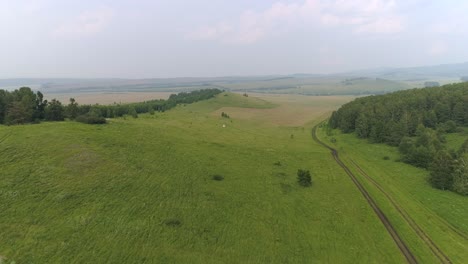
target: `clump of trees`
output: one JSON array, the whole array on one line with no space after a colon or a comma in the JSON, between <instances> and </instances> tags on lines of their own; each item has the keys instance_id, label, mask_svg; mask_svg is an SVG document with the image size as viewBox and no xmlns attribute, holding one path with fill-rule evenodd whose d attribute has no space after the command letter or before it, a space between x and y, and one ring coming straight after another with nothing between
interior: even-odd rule
<instances>
[{"instance_id":1,"label":"clump of trees","mask_svg":"<svg viewBox=\"0 0 468 264\"><path fill-rule=\"evenodd\" d=\"M0 124L5 124L9 125L31 123L39 122L42 120L59 121L64 119L63 107L59 101L54 99L50 103L46 100L41 92L34 92L28 87L22 87L13 91L0 90Z\"/></svg>"},{"instance_id":2,"label":"clump of trees","mask_svg":"<svg viewBox=\"0 0 468 264\"><path fill-rule=\"evenodd\" d=\"M299 185L304 187L308 187L312 185L312 178L309 170L305 170L299 169L297 173L297 181Z\"/></svg>"},{"instance_id":3,"label":"clump of trees","mask_svg":"<svg viewBox=\"0 0 468 264\"><path fill-rule=\"evenodd\" d=\"M429 182L436 188L452 190L466 195L466 183L468 179L464 165L466 161L466 150L468 143L464 144L458 152L448 150L445 144L444 134L456 132L463 126L468 126L468 83L459 83L438 87L400 91L384 95L363 97L344 105L337 111L333 113L329 121L330 127L339 129L345 133L355 133L358 137L367 139L371 142L378 143L384 143L398 147L404 162L430 170Z\"/></svg>"},{"instance_id":4,"label":"clump of trees","mask_svg":"<svg viewBox=\"0 0 468 264\"><path fill-rule=\"evenodd\" d=\"M227 113L223 112L221 113L221 117L226 118L230 118L230 117Z\"/></svg>"},{"instance_id":5,"label":"clump of trees","mask_svg":"<svg viewBox=\"0 0 468 264\"><path fill-rule=\"evenodd\" d=\"M72 97L68 105L64 105L59 101L54 99L49 102L46 100L41 92L34 92L28 87L23 87L13 91L0 90L0 124L13 125L17 124L36 123L44 120L49 121L62 121L66 118L89 124L101 124L106 122L106 118L120 117L126 115L130 115L137 119L139 113L147 113L154 114L156 111L163 112L172 108L179 104L188 104L202 100L209 99L222 92L220 89L205 89L189 92L184 92L177 94L173 94L166 100L151 100L143 102L126 104L100 105L79 105Z\"/></svg>"}]
</instances>

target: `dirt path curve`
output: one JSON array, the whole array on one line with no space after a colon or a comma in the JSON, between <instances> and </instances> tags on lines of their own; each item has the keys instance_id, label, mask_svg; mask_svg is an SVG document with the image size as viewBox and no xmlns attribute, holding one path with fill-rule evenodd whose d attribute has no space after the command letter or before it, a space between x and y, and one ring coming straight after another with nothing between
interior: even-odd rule
<instances>
[{"instance_id":1,"label":"dirt path curve","mask_svg":"<svg viewBox=\"0 0 468 264\"><path fill-rule=\"evenodd\" d=\"M402 207L382 188L380 184L379 184L362 169L355 161L351 159L351 161L356 167L362 175L382 193L390 202L393 206L403 218L410 226L415 232L424 242L428 246L435 256L439 259L441 263L447 264L452 263L450 259L442 251L431 239L420 227Z\"/></svg>"},{"instance_id":2,"label":"dirt path curve","mask_svg":"<svg viewBox=\"0 0 468 264\"><path fill-rule=\"evenodd\" d=\"M319 140L316 134L316 130L319 125L315 125L312 130L312 138L319 144L330 150L332 155L335 160L343 169L351 179L356 186L377 215L380 220L385 227L392 238L397 245L401 252L405 257L408 263L413 264L417 264L418 262L410 250L405 243L398 234L397 232L383 212L378 206L374 200L355 176L351 171L340 159L338 155L338 151Z\"/></svg>"}]
</instances>

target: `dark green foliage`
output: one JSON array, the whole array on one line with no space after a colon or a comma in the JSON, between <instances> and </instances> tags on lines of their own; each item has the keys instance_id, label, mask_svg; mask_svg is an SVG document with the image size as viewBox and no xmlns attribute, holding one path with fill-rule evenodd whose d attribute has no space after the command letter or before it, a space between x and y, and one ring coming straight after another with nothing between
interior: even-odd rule
<instances>
[{"instance_id":1,"label":"dark green foliage","mask_svg":"<svg viewBox=\"0 0 468 264\"><path fill-rule=\"evenodd\" d=\"M171 218L164 221L165 226L166 225L172 227L177 227L181 225L182 223L179 219L175 218Z\"/></svg>"},{"instance_id":2,"label":"dark green foliage","mask_svg":"<svg viewBox=\"0 0 468 264\"><path fill-rule=\"evenodd\" d=\"M148 112L150 115L154 115L155 113L154 108L152 106L148 106Z\"/></svg>"},{"instance_id":3,"label":"dark green foliage","mask_svg":"<svg viewBox=\"0 0 468 264\"><path fill-rule=\"evenodd\" d=\"M78 105L74 98L70 98L69 100L70 102L66 108L66 114L70 119L74 119L78 116L79 112Z\"/></svg>"},{"instance_id":4,"label":"dark green foliage","mask_svg":"<svg viewBox=\"0 0 468 264\"><path fill-rule=\"evenodd\" d=\"M134 118L138 118L138 115L136 109L133 107L131 107L129 111L129 115L130 115Z\"/></svg>"},{"instance_id":5,"label":"dark green foliage","mask_svg":"<svg viewBox=\"0 0 468 264\"><path fill-rule=\"evenodd\" d=\"M44 113L44 107L47 102L43 101L43 97L41 93L35 94L30 88L26 87L22 87L19 89L11 92L3 90L0 90L0 119L1 123L8 124L20 124L29 123L35 121L35 119L39 119Z\"/></svg>"},{"instance_id":6,"label":"dark green foliage","mask_svg":"<svg viewBox=\"0 0 468 264\"><path fill-rule=\"evenodd\" d=\"M339 110L333 113L330 119L329 123L332 128L338 128L346 133L356 132L357 135L362 138L368 138L375 142L380 142L389 143L393 145L399 145L398 140L407 135L413 137L418 124L423 124L425 127L434 128L439 124L446 124L449 128L453 128L453 123L448 121L453 121L457 125L468 125L468 83L459 83L432 88L405 90L383 95L376 96L362 97L342 106Z\"/></svg>"},{"instance_id":7,"label":"dark green foliage","mask_svg":"<svg viewBox=\"0 0 468 264\"><path fill-rule=\"evenodd\" d=\"M216 174L214 175L212 175L212 179L216 181L220 181L224 180L224 177L222 175Z\"/></svg>"},{"instance_id":8,"label":"dark green foliage","mask_svg":"<svg viewBox=\"0 0 468 264\"><path fill-rule=\"evenodd\" d=\"M440 127L443 132L450 133L455 133L457 130L457 126L456 122L452 120L448 120L448 121L442 124L441 125Z\"/></svg>"},{"instance_id":9,"label":"dark green foliage","mask_svg":"<svg viewBox=\"0 0 468 264\"><path fill-rule=\"evenodd\" d=\"M458 193L464 195L468 195L468 155L464 154L459 157L454 163L453 182L453 190Z\"/></svg>"},{"instance_id":10,"label":"dark green foliage","mask_svg":"<svg viewBox=\"0 0 468 264\"><path fill-rule=\"evenodd\" d=\"M449 154L444 145L445 141L444 133L453 133L458 131L460 126L468 126L468 83L459 83L439 87L409 90L396 92L386 95L363 97L344 105L337 111L332 114L329 123L332 128L337 128L346 133L354 132L359 138L366 138L375 143L384 143L398 147L402 156L401 160L407 163L430 170L429 182L436 188L454 190L460 193L464 193L464 169L455 169L455 164L460 164L459 158L468 148L468 142L464 144L458 153ZM454 183L457 176L457 184Z\"/></svg>"},{"instance_id":11,"label":"dark green foliage","mask_svg":"<svg viewBox=\"0 0 468 264\"><path fill-rule=\"evenodd\" d=\"M453 183L454 161L450 155L445 151L441 151L436 154L433 161L431 165L431 170L430 174L429 181L433 187L444 190L451 189Z\"/></svg>"},{"instance_id":12,"label":"dark green foliage","mask_svg":"<svg viewBox=\"0 0 468 264\"><path fill-rule=\"evenodd\" d=\"M383 159L386 160L390 160L390 157L386 156L384 156Z\"/></svg>"},{"instance_id":13,"label":"dark green foliage","mask_svg":"<svg viewBox=\"0 0 468 264\"><path fill-rule=\"evenodd\" d=\"M281 162L279 161L276 162L272 164L276 166L281 166Z\"/></svg>"},{"instance_id":14,"label":"dark green foliage","mask_svg":"<svg viewBox=\"0 0 468 264\"><path fill-rule=\"evenodd\" d=\"M227 113L223 112L221 113L221 117L226 118L230 118L230 117Z\"/></svg>"},{"instance_id":15,"label":"dark green foliage","mask_svg":"<svg viewBox=\"0 0 468 264\"><path fill-rule=\"evenodd\" d=\"M52 101L48 103L48 104L45 110L45 119L49 121L63 121L64 119L64 108L61 103L61 102L55 99L52 99Z\"/></svg>"},{"instance_id":16,"label":"dark green foliage","mask_svg":"<svg viewBox=\"0 0 468 264\"><path fill-rule=\"evenodd\" d=\"M462 156L464 154L468 154L468 140L467 138L461 146L457 153L459 155L457 156Z\"/></svg>"},{"instance_id":17,"label":"dark green foliage","mask_svg":"<svg viewBox=\"0 0 468 264\"><path fill-rule=\"evenodd\" d=\"M18 124L23 124L28 123L32 121L31 115L30 112L32 112L19 101L14 101L9 104L9 108L7 109L5 119L5 123L9 125Z\"/></svg>"},{"instance_id":18,"label":"dark green foliage","mask_svg":"<svg viewBox=\"0 0 468 264\"><path fill-rule=\"evenodd\" d=\"M307 187L311 186L312 182L312 180L311 175L309 170L305 170L299 169L297 173L297 180L300 186Z\"/></svg>"},{"instance_id":19,"label":"dark green foliage","mask_svg":"<svg viewBox=\"0 0 468 264\"><path fill-rule=\"evenodd\" d=\"M36 94L36 103L34 112L33 116L34 120L41 120L45 118L45 109L47 105L47 100L45 100L43 99L43 95L39 90Z\"/></svg>"},{"instance_id":20,"label":"dark green foliage","mask_svg":"<svg viewBox=\"0 0 468 264\"><path fill-rule=\"evenodd\" d=\"M139 103L106 105L80 105L71 97L68 106L63 106L59 101L55 99L48 103L47 100L43 100L43 95L40 91L35 94L29 87L23 87L12 92L4 90L0 90L0 124L22 124L42 121L40 120L59 121L64 120L65 117L72 119L80 119L76 121L91 124L101 124L106 122L105 118L121 117L125 115L130 115L137 119L139 113L147 113L154 114L155 111L163 112L172 108L179 104L188 104L202 100L209 99L222 92L220 89L204 89L187 93L172 94L167 100L152 100Z\"/></svg>"}]
</instances>

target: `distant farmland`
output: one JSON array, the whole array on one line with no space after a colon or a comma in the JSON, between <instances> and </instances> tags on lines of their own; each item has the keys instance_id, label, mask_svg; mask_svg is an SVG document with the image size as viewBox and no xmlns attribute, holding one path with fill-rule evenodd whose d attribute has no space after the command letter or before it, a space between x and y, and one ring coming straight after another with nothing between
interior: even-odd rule
<instances>
[{"instance_id":1,"label":"distant farmland","mask_svg":"<svg viewBox=\"0 0 468 264\"><path fill-rule=\"evenodd\" d=\"M0 80L0 87L11 87L15 84L19 87L27 84L41 90L48 95L63 98L84 96L83 100L91 102L91 97L96 96L100 97L106 94L127 95L122 97L122 101L133 100L132 96L128 97L128 93L150 93L159 92L172 93L211 88L215 88L235 92L251 92L275 94L331 95L354 95L379 94L399 90L412 88L411 86L402 82L394 81L378 78L335 76L293 75L290 76L231 77L213 78L184 78L131 80L123 79L91 79L87 80L77 79L30 79ZM116 100L105 99L101 102L112 103ZM135 99L141 100L142 96L134 95Z\"/></svg>"}]
</instances>

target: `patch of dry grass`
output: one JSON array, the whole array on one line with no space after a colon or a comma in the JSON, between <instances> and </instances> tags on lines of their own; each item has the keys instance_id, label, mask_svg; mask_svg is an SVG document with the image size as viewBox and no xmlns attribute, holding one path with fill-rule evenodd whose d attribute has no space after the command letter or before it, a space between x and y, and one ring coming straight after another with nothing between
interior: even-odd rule
<instances>
[{"instance_id":1,"label":"patch of dry grass","mask_svg":"<svg viewBox=\"0 0 468 264\"><path fill-rule=\"evenodd\" d=\"M167 99L173 93L169 92L126 92L122 93L88 93L66 94L49 94L46 99L51 100L49 99L55 98L59 100L64 104L68 104L69 98L74 98L80 104L102 104L125 103L140 102L149 100L162 99Z\"/></svg>"},{"instance_id":2,"label":"patch of dry grass","mask_svg":"<svg viewBox=\"0 0 468 264\"><path fill-rule=\"evenodd\" d=\"M250 97L257 97L264 100L272 102L278 105L278 107L265 109L232 107L222 107L211 114L220 116L222 112L226 113L232 118L236 119L236 118L261 122L267 122L282 126L301 126L326 114L334 110L339 106L353 99L355 97L347 96L314 96L292 95L258 94L249 94Z\"/></svg>"}]
</instances>

